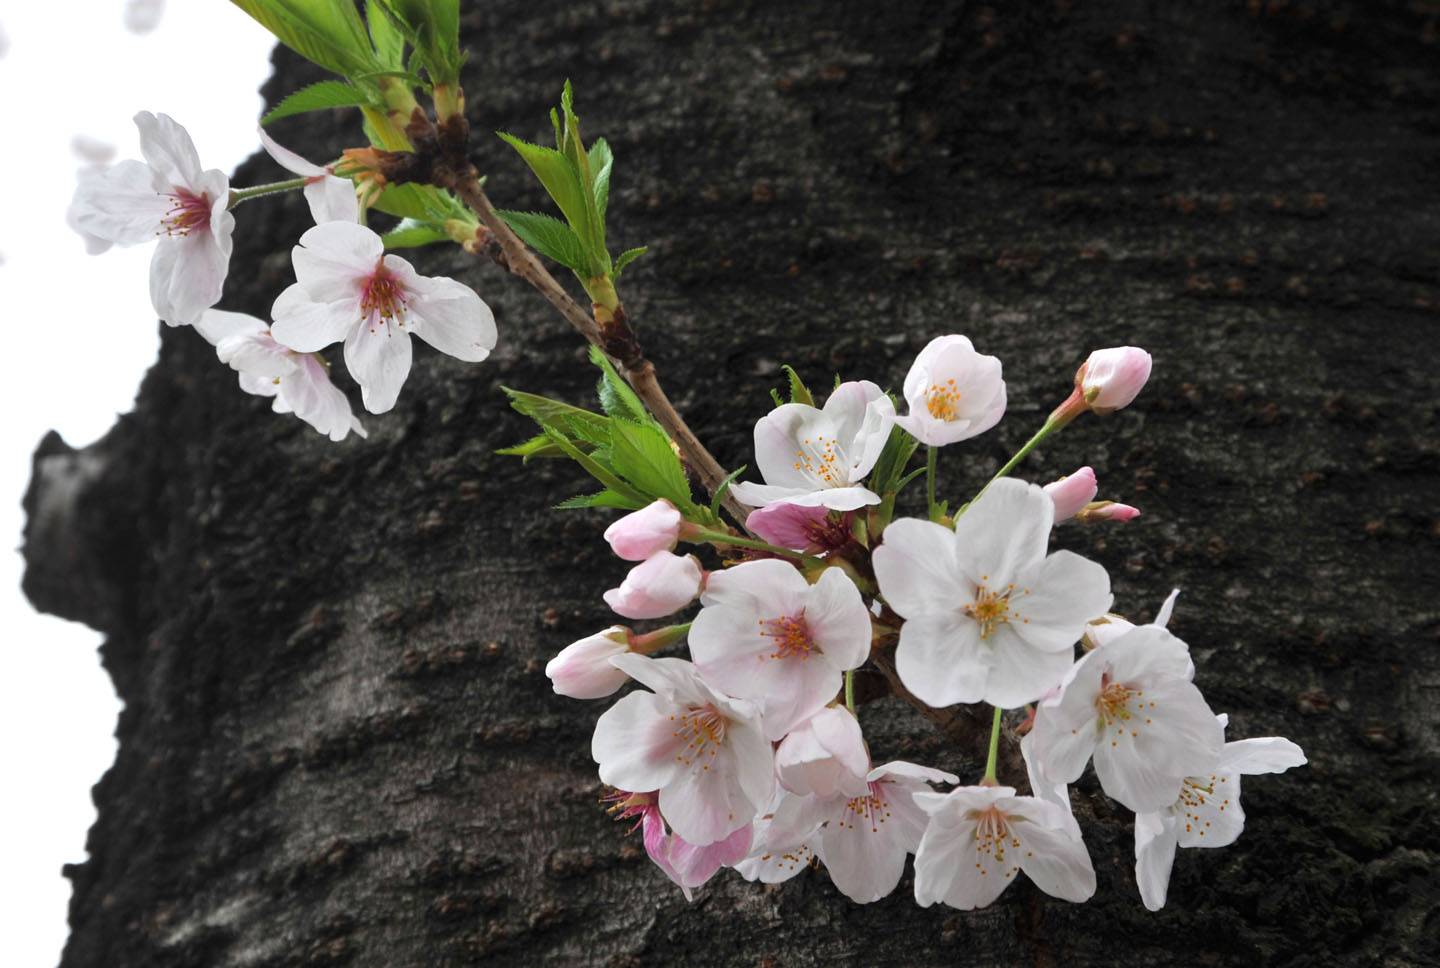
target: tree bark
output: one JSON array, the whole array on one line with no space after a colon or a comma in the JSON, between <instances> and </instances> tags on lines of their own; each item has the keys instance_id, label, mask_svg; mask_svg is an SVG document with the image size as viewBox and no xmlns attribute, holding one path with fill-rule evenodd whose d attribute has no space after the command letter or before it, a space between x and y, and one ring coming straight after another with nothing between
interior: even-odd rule
<instances>
[{"instance_id":1,"label":"tree bark","mask_svg":"<svg viewBox=\"0 0 1440 968\"><path fill-rule=\"evenodd\" d=\"M1064 964L1068 965L1431 965L1440 948L1437 507L1440 292L1440 91L1434 2L1129 0L1014 4L621 0L611 4L496 0L465 6L470 124L542 139L562 80L573 78L587 135L609 138L617 157L610 221L615 244L652 246L624 278L626 306L677 407L724 465L753 464L749 435L787 361L820 387L836 372L897 387L914 353L933 335L961 331L1004 360L1012 407L1000 429L944 454L942 493L963 501L1040 423L1089 349L1130 342L1155 353L1153 382L1131 409L1073 425L1021 468L1038 482L1093 464L1105 495L1144 507L1129 527L1060 528L1057 540L1110 568L1120 610L1147 621L1172 586L1183 588L1172 628L1192 645L1200 685L1235 737L1287 735L1306 748L1309 767L1245 782L1246 833L1234 847L1178 854L1167 909L1148 914L1134 887L1130 817L1084 778L1074 792L1100 888L1088 905L1059 903L1020 881L983 912L915 907L909 874L886 901L854 906L815 871L768 889L723 872L688 905L600 807L588 736L604 705L554 697L541 669L563 645L612 621L599 596L625 573L598 536L607 514L549 510L586 484L571 466L494 456L531 431L504 403L501 383L588 404L595 376L571 330L525 286L454 248L415 253L421 272L461 277L495 306L502 344L492 361L470 366L422 349L398 407L340 446L242 393L198 334L168 329L134 408L102 442L77 453L52 436L37 451L26 539L26 591L38 607L104 631L103 659L124 702L116 763L98 785L89 861L76 866L65 966ZM289 196L242 207L225 307L263 315L291 276L288 250L308 224L303 200ZM861 710L873 752L979 776L979 758L893 697ZM476 160L498 205L543 210L540 193L500 142L482 138ZM355 117L337 113L277 125L277 138L315 159L355 141ZM264 93L271 102L320 76L282 51ZM270 163L255 157L237 172L241 185L268 178Z\"/></svg>"}]
</instances>

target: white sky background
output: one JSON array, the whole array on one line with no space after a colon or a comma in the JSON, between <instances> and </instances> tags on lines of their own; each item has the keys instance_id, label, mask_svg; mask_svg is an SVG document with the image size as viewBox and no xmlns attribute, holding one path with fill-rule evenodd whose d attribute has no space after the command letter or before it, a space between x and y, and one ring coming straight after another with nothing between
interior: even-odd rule
<instances>
[{"instance_id":1,"label":"white sky background","mask_svg":"<svg viewBox=\"0 0 1440 968\"><path fill-rule=\"evenodd\" d=\"M81 134L116 146L116 160L140 155L132 115L140 109L168 113L189 129L205 166L228 171L259 147L254 129L261 109L258 88L268 73L272 37L226 0L171 0L154 30L141 36L125 30L126 0L72 0L66 3L0 0L0 87L8 116L0 146L0 302L5 306L5 376L0 385L0 532L7 546L0 555L0 883L0 909L5 913L0 962L16 968L57 964L65 937L70 884L60 876L61 864L85 860L85 835L95 817L89 791L112 762L118 701L98 659L99 634L83 626L36 614L20 594L21 499L28 480L31 452L45 432L53 427L74 447L90 443L108 431L119 413L130 410L141 377L156 357L159 324L148 300L147 269L153 246L118 249L91 258L63 220L80 163L69 146Z\"/></svg>"}]
</instances>

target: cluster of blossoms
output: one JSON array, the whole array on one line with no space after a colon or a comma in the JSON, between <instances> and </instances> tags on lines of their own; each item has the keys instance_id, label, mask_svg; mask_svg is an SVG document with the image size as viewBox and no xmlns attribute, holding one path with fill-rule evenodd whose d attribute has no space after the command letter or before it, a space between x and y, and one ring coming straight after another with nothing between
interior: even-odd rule
<instances>
[{"instance_id":1,"label":"cluster of blossoms","mask_svg":"<svg viewBox=\"0 0 1440 968\"><path fill-rule=\"evenodd\" d=\"M1240 834L1239 776L1284 770L1306 761L1298 746L1279 737L1224 743L1224 724L1197 690L1187 645L1165 629L1174 595L1153 623L1135 626L1113 613L1109 575L1101 565L1068 551L1048 551L1051 529L1062 521L1127 521L1140 513L1129 506L1096 500L1097 480L1089 467L1041 488L1000 474L953 516L932 497L936 448L977 436L997 424L1007 404L1000 362L958 335L936 338L921 352L903 383L906 414L873 382L840 383L824 404L784 402L755 424L755 458L764 482L733 484L733 495L753 508L745 527L761 541L716 535L663 499L613 522L604 536L618 557L638 563L605 600L622 617L645 620L672 616L699 598L692 620L640 635L619 625L569 645L546 666L556 693L585 700L611 696L631 680L639 685L598 718L591 749L613 813L642 827L647 854L687 895L726 866L747 879L773 883L820 864L843 895L865 904L893 892L912 853L916 902L971 909L990 904L1022 870L1045 893L1075 902L1092 896L1097 882L1067 791L1092 759L1103 791L1135 813L1136 875L1145 905L1163 906L1176 846L1224 846ZM883 652L904 690L930 708L985 702L995 708L987 773L973 786L942 770L901 760L874 764L853 702L852 672ZM1150 356L1137 348L1098 350L1078 369L1074 390L1020 455L1085 411L1105 414L1129 405L1149 377ZM930 515L892 520L895 481L877 483L882 453L898 441L929 445ZM996 747L1005 710L1023 710L1017 722L1030 796L997 780ZM723 567L708 572L695 556L675 554L681 541L727 549ZM690 658L652 656L686 639Z\"/></svg>"},{"instance_id":2,"label":"cluster of blossoms","mask_svg":"<svg viewBox=\"0 0 1440 968\"><path fill-rule=\"evenodd\" d=\"M361 387L365 408L376 415L392 409L412 364L411 334L455 358L474 363L487 357L498 339L492 312L474 290L452 279L420 276L406 260L386 252L381 236L363 224L356 183L281 147L262 130L259 134L267 151L283 167L299 176L316 225L302 235L292 254L296 282L280 294L271 309L272 323L253 316L213 309L221 299L233 248L234 206L250 195L232 189L223 171L203 169L189 133L167 115L136 114L143 159L84 168L67 219L95 255L114 245L157 244L150 268L150 298L159 317L171 326L191 325L215 347L220 360L239 372L240 387L248 393L273 397L275 412L292 413L334 441L365 432L318 350L343 341L346 367Z\"/></svg>"}]
</instances>

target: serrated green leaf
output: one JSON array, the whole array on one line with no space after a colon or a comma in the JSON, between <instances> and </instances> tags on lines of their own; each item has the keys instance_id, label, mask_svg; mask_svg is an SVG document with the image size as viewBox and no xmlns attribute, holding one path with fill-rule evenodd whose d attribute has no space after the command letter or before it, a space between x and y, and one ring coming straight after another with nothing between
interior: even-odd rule
<instances>
[{"instance_id":1,"label":"serrated green leaf","mask_svg":"<svg viewBox=\"0 0 1440 968\"><path fill-rule=\"evenodd\" d=\"M522 462L527 463L532 459L565 457L566 455L545 434L539 434L519 444L495 450L496 455L509 456L517 456L522 458Z\"/></svg>"},{"instance_id":2,"label":"serrated green leaf","mask_svg":"<svg viewBox=\"0 0 1440 968\"><path fill-rule=\"evenodd\" d=\"M612 277L619 277L624 268L644 254L648 251L648 246L642 246L625 250L615 261L612 273Z\"/></svg>"},{"instance_id":3,"label":"serrated green leaf","mask_svg":"<svg viewBox=\"0 0 1440 968\"><path fill-rule=\"evenodd\" d=\"M902 477L908 464L919 445L918 440L898 426L893 426L873 469L870 479L870 487L877 493L883 495L897 491L903 486Z\"/></svg>"},{"instance_id":4,"label":"serrated green leaf","mask_svg":"<svg viewBox=\"0 0 1440 968\"><path fill-rule=\"evenodd\" d=\"M498 213L524 242L543 255L577 272L584 272L588 266L588 258L581 243L569 226L555 218L544 214L504 210Z\"/></svg>"},{"instance_id":5,"label":"serrated green leaf","mask_svg":"<svg viewBox=\"0 0 1440 968\"><path fill-rule=\"evenodd\" d=\"M406 37L392 15L380 4L373 0L366 0L366 18L371 40L379 60L388 70L403 71L405 66L404 52Z\"/></svg>"},{"instance_id":6,"label":"serrated green leaf","mask_svg":"<svg viewBox=\"0 0 1440 968\"><path fill-rule=\"evenodd\" d=\"M335 80L326 80L310 85L295 92L285 98L261 119L262 125L268 125L277 120L303 113L334 108L370 105L375 104L370 95L351 84Z\"/></svg>"},{"instance_id":7,"label":"serrated green leaf","mask_svg":"<svg viewBox=\"0 0 1440 968\"><path fill-rule=\"evenodd\" d=\"M788 377L790 402L803 404L814 408L815 404L813 396L792 366L782 365L782 369Z\"/></svg>"},{"instance_id":8,"label":"serrated green leaf","mask_svg":"<svg viewBox=\"0 0 1440 968\"><path fill-rule=\"evenodd\" d=\"M592 345L589 349L589 355L591 362L602 370L602 374L599 389L602 407L608 415L621 417L639 422L652 422L643 403L626 381L620 376L609 359L599 348Z\"/></svg>"},{"instance_id":9,"label":"serrated green leaf","mask_svg":"<svg viewBox=\"0 0 1440 968\"><path fill-rule=\"evenodd\" d=\"M595 204L600 223L603 227L607 211L610 179L613 163L613 154L604 138L598 138L588 151L589 168L592 175Z\"/></svg>"},{"instance_id":10,"label":"serrated green leaf","mask_svg":"<svg viewBox=\"0 0 1440 968\"><path fill-rule=\"evenodd\" d=\"M337 74L351 76L385 68L377 59L357 10L351 0L231 0L234 4L271 32L281 42L306 59Z\"/></svg>"},{"instance_id":11,"label":"serrated green leaf","mask_svg":"<svg viewBox=\"0 0 1440 968\"><path fill-rule=\"evenodd\" d=\"M570 161L560 151L533 144L501 131L498 136L515 149L541 182L543 186L559 208L576 236L583 239L590 233L590 207L578 173ZM589 271L591 267L587 266L584 274L599 275L603 273Z\"/></svg>"},{"instance_id":12,"label":"serrated green leaf","mask_svg":"<svg viewBox=\"0 0 1440 968\"><path fill-rule=\"evenodd\" d=\"M601 507L628 510L638 510L645 505L629 500L625 496L607 489L594 494L580 495L570 498L555 505L555 509L572 509Z\"/></svg>"},{"instance_id":13,"label":"serrated green leaf","mask_svg":"<svg viewBox=\"0 0 1440 968\"><path fill-rule=\"evenodd\" d=\"M396 227L382 236L382 240L387 250L422 247L428 245L450 241L449 236L442 225L407 218Z\"/></svg>"},{"instance_id":14,"label":"serrated green leaf","mask_svg":"<svg viewBox=\"0 0 1440 968\"><path fill-rule=\"evenodd\" d=\"M646 505L650 501L645 495L616 476L609 467L601 463L591 455L587 455L555 428L542 423L540 428L564 453L579 464L607 489L621 495L631 501L638 502L637 507Z\"/></svg>"},{"instance_id":15,"label":"serrated green leaf","mask_svg":"<svg viewBox=\"0 0 1440 968\"><path fill-rule=\"evenodd\" d=\"M721 504L732 483L747 469L748 465L742 465L727 475L716 488L710 506L711 516L718 518Z\"/></svg>"},{"instance_id":16,"label":"serrated green leaf","mask_svg":"<svg viewBox=\"0 0 1440 968\"><path fill-rule=\"evenodd\" d=\"M412 60L422 65L436 84L454 85L458 80L463 57L459 45L459 0L374 0L391 15L414 49Z\"/></svg>"},{"instance_id":17,"label":"serrated green leaf","mask_svg":"<svg viewBox=\"0 0 1440 968\"><path fill-rule=\"evenodd\" d=\"M775 407L778 408L785 404L784 400L777 389L771 388L769 392Z\"/></svg>"},{"instance_id":18,"label":"serrated green leaf","mask_svg":"<svg viewBox=\"0 0 1440 968\"><path fill-rule=\"evenodd\" d=\"M683 467L667 435L652 422L643 423L619 418L611 418L611 464L615 471L638 490L652 498L665 498L682 510L693 507L693 500Z\"/></svg>"},{"instance_id":19,"label":"serrated green leaf","mask_svg":"<svg viewBox=\"0 0 1440 968\"><path fill-rule=\"evenodd\" d=\"M387 186L373 207L381 211L403 219L411 219L422 222L439 224L450 218L464 217L464 210L449 192L430 186L415 184Z\"/></svg>"},{"instance_id":20,"label":"serrated green leaf","mask_svg":"<svg viewBox=\"0 0 1440 968\"><path fill-rule=\"evenodd\" d=\"M513 408L542 425L547 425L563 433L570 438L579 438L599 444L608 444L610 440L609 419L605 416L550 398L502 387L509 398Z\"/></svg>"}]
</instances>

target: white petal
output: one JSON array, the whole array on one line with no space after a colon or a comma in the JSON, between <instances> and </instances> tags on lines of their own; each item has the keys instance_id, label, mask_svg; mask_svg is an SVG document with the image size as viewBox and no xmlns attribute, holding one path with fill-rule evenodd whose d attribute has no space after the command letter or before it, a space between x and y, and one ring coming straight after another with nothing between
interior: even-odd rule
<instances>
[{"instance_id":1,"label":"white petal","mask_svg":"<svg viewBox=\"0 0 1440 968\"><path fill-rule=\"evenodd\" d=\"M698 758L659 790L659 808L663 817L677 834L694 845L703 846L723 839L753 821L758 806L746 797L735 774L733 759L729 751L722 749L714 758L707 758L709 769L703 769Z\"/></svg>"},{"instance_id":2,"label":"white petal","mask_svg":"<svg viewBox=\"0 0 1440 968\"><path fill-rule=\"evenodd\" d=\"M877 781L887 777L913 779L935 783L958 784L959 778L951 773L905 761L890 761L870 771L867 778L871 781Z\"/></svg>"},{"instance_id":3,"label":"white petal","mask_svg":"<svg viewBox=\"0 0 1440 968\"><path fill-rule=\"evenodd\" d=\"M1009 478L1003 478L992 484L956 521L955 536L959 562L969 573L971 579L993 589L1011 582L1021 570L1044 558L1053 522L1054 503L1041 487Z\"/></svg>"},{"instance_id":4,"label":"white petal","mask_svg":"<svg viewBox=\"0 0 1440 968\"><path fill-rule=\"evenodd\" d=\"M312 354L304 354L297 362L296 371L290 375L281 377L280 395L297 416L318 431L336 442L343 440L351 430L357 430L363 436L363 427L359 427L345 394L330 382L328 371L322 361Z\"/></svg>"},{"instance_id":5,"label":"white petal","mask_svg":"<svg viewBox=\"0 0 1440 968\"><path fill-rule=\"evenodd\" d=\"M1108 663L1112 680L1120 682L1138 682L1153 677L1192 678L1194 670L1187 645L1168 631L1155 625L1144 625L1134 627L1096 651L1103 654L1104 661Z\"/></svg>"},{"instance_id":6,"label":"white petal","mask_svg":"<svg viewBox=\"0 0 1440 968\"><path fill-rule=\"evenodd\" d=\"M210 343L217 346L224 341L233 339L256 336L268 330L268 325L262 320L248 314L216 310L208 310L194 324L194 328Z\"/></svg>"},{"instance_id":7,"label":"white petal","mask_svg":"<svg viewBox=\"0 0 1440 968\"><path fill-rule=\"evenodd\" d=\"M1180 593L1180 589L1176 588L1171 591L1157 613L1155 618L1151 624L1157 625L1161 627L1165 627L1169 624L1177 598Z\"/></svg>"},{"instance_id":8,"label":"white petal","mask_svg":"<svg viewBox=\"0 0 1440 968\"><path fill-rule=\"evenodd\" d=\"M1157 813L1138 813L1135 818L1135 832L1136 878L1142 900L1148 910L1157 911L1164 907L1177 844L1174 818L1168 810Z\"/></svg>"},{"instance_id":9,"label":"white petal","mask_svg":"<svg viewBox=\"0 0 1440 968\"><path fill-rule=\"evenodd\" d=\"M754 720L731 718L727 730L727 741L733 750L736 775L740 788L751 803L757 807L772 798L776 785L773 748L760 728L760 723Z\"/></svg>"},{"instance_id":10,"label":"white petal","mask_svg":"<svg viewBox=\"0 0 1440 968\"><path fill-rule=\"evenodd\" d=\"M350 180L328 175L305 184L303 192L316 225L332 221L358 222L359 206L354 185Z\"/></svg>"},{"instance_id":11,"label":"white petal","mask_svg":"<svg viewBox=\"0 0 1440 968\"><path fill-rule=\"evenodd\" d=\"M187 131L167 115L141 111L133 119L139 130L141 152L147 163L168 190L175 187L183 187L198 194L202 169L197 152Z\"/></svg>"},{"instance_id":12,"label":"white petal","mask_svg":"<svg viewBox=\"0 0 1440 968\"><path fill-rule=\"evenodd\" d=\"M296 283L284 290L272 306L271 315L274 321L271 331L276 341L298 352L314 352L345 338L354 330L362 327L358 320L358 307L353 297L329 302L315 301L303 285Z\"/></svg>"},{"instance_id":13,"label":"white petal","mask_svg":"<svg viewBox=\"0 0 1440 968\"><path fill-rule=\"evenodd\" d=\"M686 660L668 657L656 659L628 652L611 657L610 664L624 672L633 679L672 702L699 705L703 700L695 685L696 667Z\"/></svg>"},{"instance_id":14,"label":"white petal","mask_svg":"<svg viewBox=\"0 0 1440 968\"><path fill-rule=\"evenodd\" d=\"M599 718L592 738L591 755L598 765L601 781L624 790L650 791L664 786L675 777L679 769L675 756L670 717L674 706L652 693L637 691L624 696Z\"/></svg>"},{"instance_id":15,"label":"white petal","mask_svg":"<svg viewBox=\"0 0 1440 968\"><path fill-rule=\"evenodd\" d=\"M1108 574L1103 566L1063 549L1022 571L1015 579L1020 588L1011 598L1010 629L1037 649L1069 653L1084 631L1087 623L1105 614L1113 602Z\"/></svg>"},{"instance_id":16,"label":"white petal","mask_svg":"<svg viewBox=\"0 0 1440 968\"><path fill-rule=\"evenodd\" d=\"M1098 714L1095 704L1106 667L1103 657L1092 651L1073 666L1062 681L1059 692L1039 703L1032 733L1036 760L1045 775L1055 782L1070 783L1078 779L1100 739Z\"/></svg>"},{"instance_id":17,"label":"white petal","mask_svg":"<svg viewBox=\"0 0 1440 968\"><path fill-rule=\"evenodd\" d=\"M1034 729L1021 739L1020 748L1027 770L1027 776L1032 790L1035 796L1057 806L1063 814L1063 830L1075 839L1081 838L1081 830L1074 816L1071 802L1069 797L1067 784L1052 779L1045 773L1034 751Z\"/></svg>"},{"instance_id":18,"label":"white petal","mask_svg":"<svg viewBox=\"0 0 1440 968\"><path fill-rule=\"evenodd\" d=\"M328 175L326 169L307 160L297 153L281 145L272 138L262 125L257 130L264 149L280 166L293 173L301 176L314 177Z\"/></svg>"},{"instance_id":19,"label":"white petal","mask_svg":"<svg viewBox=\"0 0 1440 968\"><path fill-rule=\"evenodd\" d=\"M362 388L362 395L366 409L372 413L383 413L392 409L410 369L412 350L408 333L396 327L383 325L372 328L367 325L360 325L351 330L345 341L345 357L347 368ZM337 222L326 225L344 225Z\"/></svg>"},{"instance_id":20,"label":"white petal","mask_svg":"<svg viewBox=\"0 0 1440 968\"><path fill-rule=\"evenodd\" d=\"M981 641L977 624L965 617L953 615L922 615L908 620L902 627L895 657L897 673L905 687L928 705L938 708L955 704L979 702L985 694L993 653Z\"/></svg>"},{"instance_id":21,"label":"white petal","mask_svg":"<svg viewBox=\"0 0 1440 968\"><path fill-rule=\"evenodd\" d=\"M1253 774L1280 773L1308 762L1301 748L1290 740L1280 737L1262 737L1226 743L1221 751L1218 768L1224 773Z\"/></svg>"},{"instance_id":22,"label":"white petal","mask_svg":"<svg viewBox=\"0 0 1440 968\"><path fill-rule=\"evenodd\" d=\"M892 835L894 818L888 798L866 796L840 801L840 810L822 830L821 835L826 866L836 887L856 903L869 903L891 894L902 876L907 850Z\"/></svg>"},{"instance_id":23,"label":"white petal","mask_svg":"<svg viewBox=\"0 0 1440 968\"><path fill-rule=\"evenodd\" d=\"M155 191L152 172L144 163L134 160L127 160L102 170L83 170L79 173L77 188L66 219L83 235L125 246L155 241L162 235L161 223L171 205L171 200Z\"/></svg>"},{"instance_id":24,"label":"white petal","mask_svg":"<svg viewBox=\"0 0 1440 968\"><path fill-rule=\"evenodd\" d=\"M808 601L811 587L802 574L789 562L772 559L763 559L716 570L707 581L701 600L704 605L730 605L753 612L758 616L773 618L793 614L803 609Z\"/></svg>"},{"instance_id":25,"label":"white petal","mask_svg":"<svg viewBox=\"0 0 1440 968\"><path fill-rule=\"evenodd\" d=\"M410 309L417 318L414 334L442 352L466 362L477 362L485 359L497 343L497 332L492 311L484 301L468 286L448 278L424 279L420 292L413 297Z\"/></svg>"},{"instance_id":26,"label":"white petal","mask_svg":"<svg viewBox=\"0 0 1440 968\"><path fill-rule=\"evenodd\" d=\"M1068 647L1063 651L1046 651L1033 647L1011 624L997 627L987 642L990 661L982 701L1004 709L1013 709L1035 700L1059 684L1073 664L1073 648Z\"/></svg>"},{"instance_id":27,"label":"white petal","mask_svg":"<svg viewBox=\"0 0 1440 968\"><path fill-rule=\"evenodd\" d=\"M169 325L189 325L221 299L230 256L231 239L222 222L219 231L197 231L188 236L162 239L157 247L151 268L151 295L157 312ZM233 227L233 218L227 213L221 214Z\"/></svg>"},{"instance_id":28,"label":"white petal","mask_svg":"<svg viewBox=\"0 0 1440 968\"><path fill-rule=\"evenodd\" d=\"M372 275L384 254L383 240L369 228L348 222L334 221L315 225L301 236L299 245L291 252L297 278L316 298L327 299L339 298L336 288L354 292L359 281Z\"/></svg>"},{"instance_id":29,"label":"white petal","mask_svg":"<svg viewBox=\"0 0 1440 968\"><path fill-rule=\"evenodd\" d=\"M1032 822L1012 822L1011 830L1021 842L1015 856L1022 871L1046 894L1073 902L1082 902L1094 895L1096 887L1095 871L1083 841L1070 835L1067 830ZM1043 804L1057 810L1053 804Z\"/></svg>"},{"instance_id":30,"label":"white petal","mask_svg":"<svg viewBox=\"0 0 1440 968\"><path fill-rule=\"evenodd\" d=\"M754 444L757 467L767 485L808 492L818 489L824 484L795 466L804 458L799 448L804 427L816 420L819 413L814 407L793 403L775 408L757 421L754 431Z\"/></svg>"},{"instance_id":31,"label":"white petal","mask_svg":"<svg viewBox=\"0 0 1440 968\"><path fill-rule=\"evenodd\" d=\"M1241 774L1216 773L1205 777L1188 777L1173 810L1179 845L1183 847L1217 848L1232 845L1243 832L1245 817L1241 804Z\"/></svg>"},{"instance_id":32,"label":"white petal","mask_svg":"<svg viewBox=\"0 0 1440 968\"><path fill-rule=\"evenodd\" d=\"M868 381L855 381L840 384L827 399L822 412L845 453L847 460L841 472L848 482L859 482L870 472L884 447L894 416L893 403L880 387Z\"/></svg>"},{"instance_id":33,"label":"white petal","mask_svg":"<svg viewBox=\"0 0 1440 968\"><path fill-rule=\"evenodd\" d=\"M956 541L954 533L939 524L912 518L904 518L891 523L883 532L883 543L873 552L873 566L881 591L890 607L907 619L922 615L951 613L973 599L974 587L960 575L955 555Z\"/></svg>"},{"instance_id":34,"label":"white petal","mask_svg":"<svg viewBox=\"0 0 1440 968\"><path fill-rule=\"evenodd\" d=\"M849 670L860 666L870 655L872 632L869 612L856 585L841 568L826 568L812 588L805 612L805 618L812 640L821 651L827 663L840 670Z\"/></svg>"}]
</instances>

